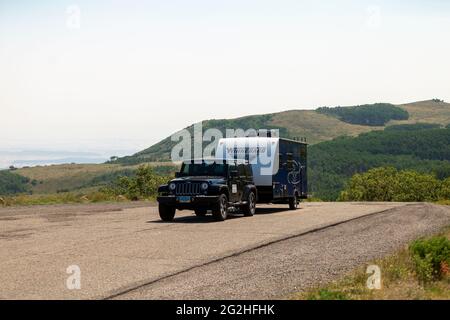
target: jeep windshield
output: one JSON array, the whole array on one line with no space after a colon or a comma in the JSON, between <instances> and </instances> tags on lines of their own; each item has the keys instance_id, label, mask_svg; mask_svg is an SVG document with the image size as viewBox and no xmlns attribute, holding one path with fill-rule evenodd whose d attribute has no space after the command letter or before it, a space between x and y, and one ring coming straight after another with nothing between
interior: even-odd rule
<instances>
[{"instance_id":1,"label":"jeep windshield","mask_svg":"<svg viewBox=\"0 0 450 320\"><path fill-rule=\"evenodd\" d=\"M183 163L180 172L180 176L220 176L225 177L227 174L227 165L222 163L207 163L204 162L200 163Z\"/></svg>"}]
</instances>

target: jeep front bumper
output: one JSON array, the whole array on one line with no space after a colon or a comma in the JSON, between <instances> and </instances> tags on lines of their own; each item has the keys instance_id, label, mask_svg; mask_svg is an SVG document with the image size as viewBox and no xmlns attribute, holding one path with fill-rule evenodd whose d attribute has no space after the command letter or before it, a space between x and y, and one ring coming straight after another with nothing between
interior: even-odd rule
<instances>
[{"instance_id":1,"label":"jeep front bumper","mask_svg":"<svg viewBox=\"0 0 450 320\"><path fill-rule=\"evenodd\" d=\"M170 196L158 196L157 199L158 203L165 205L174 207L179 210L188 209L192 210L197 209L212 209L216 205L217 205L219 200L219 196L206 196L202 195L182 196L168 195ZM186 201L186 197L190 197L189 202L184 202ZM183 198L181 202L181 197Z\"/></svg>"}]
</instances>

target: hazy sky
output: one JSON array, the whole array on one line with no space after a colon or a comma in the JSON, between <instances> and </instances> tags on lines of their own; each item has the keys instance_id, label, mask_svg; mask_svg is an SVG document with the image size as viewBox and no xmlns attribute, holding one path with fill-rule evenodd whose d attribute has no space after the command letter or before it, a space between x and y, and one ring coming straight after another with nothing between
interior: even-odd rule
<instances>
[{"instance_id":1,"label":"hazy sky","mask_svg":"<svg viewBox=\"0 0 450 320\"><path fill-rule=\"evenodd\" d=\"M0 0L0 148L46 148L72 150L119 149L136 150L146 147L179 129L202 119L232 117L290 109L383 102L401 103L435 98L450 100L450 1L331 1L248 1L242 0L212 1L8 1Z\"/></svg>"}]
</instances>

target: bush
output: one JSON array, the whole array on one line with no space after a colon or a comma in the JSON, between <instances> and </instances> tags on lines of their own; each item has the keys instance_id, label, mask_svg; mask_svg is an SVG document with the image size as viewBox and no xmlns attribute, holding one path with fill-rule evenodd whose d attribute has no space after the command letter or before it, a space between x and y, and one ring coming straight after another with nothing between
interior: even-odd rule
<instances>
[{"instance_id":1,"label":"bush","mask_svg":"<svg viewBox=\"0 0 450 320\"><path fill-rule=\"evenodd\" d=\"M23 193L29 193L31 189L29 183L30 183L30 179L22 176L16 173L13 173L9 171L3 170L0 173L0 195L9 195Z\"/></svg>"},{"instance_id":2,"label":"bush","mask_svg":"<svg viewBox=\"0 0 450 320\"><path fill-rule=\"evenodd\" d=\"M437 201L443 192L443 183L430 174L422 174L409 170L400 171L391 167L373 168L362 174L357 174L352 177L345 188L341 193L339 199L341 201L395 201L406 202Z\"/></svg>"},{"instance_id":3,"label":"bush","mask_svg":"<svg viewBox=\"0 0 450 320\"><path fill-rule=\"evenodd\" d=\"M450 240L443 236L438 236L428 239L420 239L413 242L410 246L410 251L414 262L417 275L419 279L424 282L441 279L443 275L444 269L443 271L444 266L448 266L450 263Z\"/></svg>"},{"instance_id":4,"label":"bush","mask_svg":"<svg viewBox=\"0 0 450 320\"><path fill-rule=\"evenodd\" d=\"M159 185L164 184L169 178L158 175L154 172L153 168L147 165L145 165L138 168L135 175L130 177L124 176L119 178L108 187L101 190L101 191L118 196L120 195L132 200L146 199L156 195Z\"/></svg>"},{"instance_id":5,"label":"bush","mask_svg":"<svg viewBox=\"0 0 450 320\"><path fill-rule=\"evenodd\" d=\"M441 186L439 192L439 199L442 200L450 200L450 178L448 178L443 181L442 180Z\"/></svg>"}]
</instances>

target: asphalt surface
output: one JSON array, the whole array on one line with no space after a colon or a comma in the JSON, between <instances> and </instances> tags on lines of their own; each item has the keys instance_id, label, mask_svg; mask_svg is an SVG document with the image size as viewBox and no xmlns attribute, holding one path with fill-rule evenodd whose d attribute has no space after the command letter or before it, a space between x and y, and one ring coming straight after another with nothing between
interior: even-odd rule
<instances>
[{"instance_id":1,"label":"asphalt surface","mask_svg":"<svg viewBox=\"0 0 450 320\"><path fill-rule=\"evenodd\" d=\"M189 211L178 212L173 223L160 222L156 208L147 203L45 206L21 208L0 208L0 298L7 299L195 299L203 298L234 299L254 299L281 298L312 285L331 280L372 259L389 253L416 237L434 232L450 223L450 208L427 204L383 203L305 203L296 211L287 210L285 206L259 206L255 217L236 216L224 222L214 222L210 217L198 218ZM80 270L80 289L67 289L67 267L77 265Z\"/></svg>"}]
</instances>

